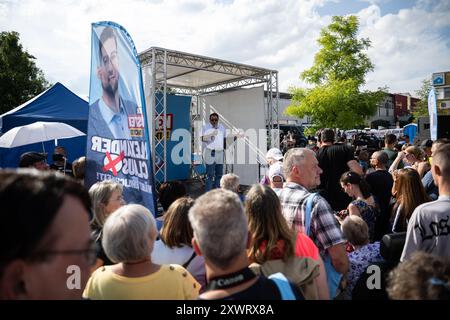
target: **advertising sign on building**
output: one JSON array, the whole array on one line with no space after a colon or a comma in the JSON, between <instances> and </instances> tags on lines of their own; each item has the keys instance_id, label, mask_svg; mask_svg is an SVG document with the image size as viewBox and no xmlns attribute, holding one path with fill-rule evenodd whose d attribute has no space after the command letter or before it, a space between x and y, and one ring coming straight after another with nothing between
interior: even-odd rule
<instances>
[{"instance_id":1,"label":"advertising sign on building","mask_svg":"<svg viewBox=\"0 0 450 320\"><path fill-rule=\"evenodd\" d=\"M440 86L445 85L445 82L444 73L442 72L438 73L433 73L432 76L432 85L435 86Z\"/></svg>"}]
</instances>

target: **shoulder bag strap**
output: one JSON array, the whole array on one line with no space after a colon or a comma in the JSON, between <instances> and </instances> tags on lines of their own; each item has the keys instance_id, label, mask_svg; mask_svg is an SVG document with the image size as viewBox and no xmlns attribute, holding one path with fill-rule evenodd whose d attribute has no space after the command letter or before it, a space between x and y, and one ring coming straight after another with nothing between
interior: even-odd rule
<instances>
[{"instance_id":1,"label":"shoulder bag strap","mask_svg":"<svg viewBox=\"0 0 450 320\"><path fill-rule=\"evenodd\" d=\"M288 280L282 273L278 272L278 273L273 274L268 277L271 280L276 284L280 292L283 301L284 300L296 300L295 294L294 294L291 286Z\"/></svg>"},{"instance_id":2,"label":"shoulder bag strap","mask_svg":"<svg viewBox=\"0 0 450 320\"><path fill-rule=\"evenodd\" d=\"M311 215L312 211L312 207L314 199L316 195L316 193L311 193L306 199L306 205L304 215L304 226L306 235L309 236L310 234Z\"/></svg>"},{"instance_id":3,"label":"shoulder bag strap","mask_svg":"<svg viewBox=\"0 0 450 320\"><path fill-rule=\"evenodd\" d=\"M196 256L196 252L194 251L191 256L182 266L182 267L186 269L192 261Z\"/></svg>"}]
</instances>

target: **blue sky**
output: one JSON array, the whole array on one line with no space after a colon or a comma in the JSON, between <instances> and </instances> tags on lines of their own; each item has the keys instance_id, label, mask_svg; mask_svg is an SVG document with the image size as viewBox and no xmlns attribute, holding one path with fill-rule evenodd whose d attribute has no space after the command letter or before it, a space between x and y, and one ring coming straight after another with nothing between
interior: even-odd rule
<instances>
[{"instance_id":1,"label":"blue sky","mask_svg":"<svg viewBox=\"0 0 450 320\"><path fill-rule=\"evenodd\" d=\"M315 54L320 50L316 41L321 29L329 23L333 15L357 14L360 21L359 37L368 37L373 45L367 52L375 66L375 70L367 75L366 89L388 86L391 92L413 92L420 88L421 81L435 72L450 71L450 0L370 0L282 0L112 0L0 0L0 31L14 30L20 32L22 45L37 58L37 63L51 82L61 82L82 97L86 97L89 87L91 23L104 20L114 21L125 27L132 37L139 52L154 46L187 52L278 70L281 91L285 91L291 86L305 86L299 78L299 74L312 66Z\"/></svg>"},{"instance_id":2,"label":"blue sky","mask_svg":"<svg viewBox=\"0 0 450 320\"><path fill-rule=\"evenodd\" d=\"M325 6L321 7L317 10L320 15L345 15L355 13L365 8L370 4L375 4L379 6L381 10L381 15L385 15L390 13L395 15L401 9L405 9L410 8L414 5L415 1L407 0L392 0L370 1L356 0L358 1L338 1L334 2L330 1Z\"/></svg>"},{"instance_id":3,"label":"blue sky","mask_svg":"<svg viewBox=\"0 0 450 320\"><path fill-rule=\"evenodd\" d=\"M370 3L376 5L380 8L381 17L390 14L397 15L401 9L409 9L415 6L419 6L428 11L431 11L440 4L444 4L445 1L434 0L428 1L400 0L357 0L353 1L345 0L338 1L329 1L323 6L318 8L317 11L321 16L326 15L342 15L355 14L367 7ZM440 29L439 32L447 37L447 41L450 41L450 27L447 26Z\"/></svg>"}]
</instances>

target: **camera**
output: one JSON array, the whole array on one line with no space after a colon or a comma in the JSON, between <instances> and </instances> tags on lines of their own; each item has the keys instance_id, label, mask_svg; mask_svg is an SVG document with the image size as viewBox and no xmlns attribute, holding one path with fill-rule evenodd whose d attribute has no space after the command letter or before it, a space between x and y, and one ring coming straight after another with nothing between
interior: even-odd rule
<instances>
[{"instance_id":1,"label":"camera","mask_svg":"<svg viewBox=\"0 0 450 320\"><path fill-rule=\"evenodd\" d=\"M55 161L64 161L65 157L64 159L64 155L60 154L54 154L52 155L52 159L55 163Z\"/></svg>"}]
</instances>

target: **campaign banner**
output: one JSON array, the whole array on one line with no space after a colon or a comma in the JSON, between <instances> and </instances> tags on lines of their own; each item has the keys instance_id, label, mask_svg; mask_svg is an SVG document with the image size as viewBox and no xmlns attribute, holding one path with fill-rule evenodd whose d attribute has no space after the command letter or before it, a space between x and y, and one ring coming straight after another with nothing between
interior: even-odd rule
<instances>
[{"instance_id":1,"label":"campaign banner","mask_svg":"<svg viewBox=\"0 0 450 320\"><path fill-rule=\"evenodd\" d=\"M126 202L145 205L155 216L155 191L148 130L146 123L146 110L140 62L133 42L130 36L123 27L113 22L105 21L92 24L91 49L91 62L88 129L87 136L87 160L85 184L89 189L96 182L106 180L113 180L122 184L124 188L123 196Z\"/></svg>"},{"instance_id":2,"label":"campaign banner","mask_svg":"<svg viewBox=\"0 0 450 320\"><path fill-rule=\"evenodd\" d=\"M428 109L430 120L430 137L433 141L437 139L437 109L437 104L435 90L432 86L428 96Z\"/></svg>"}]
</instances>

